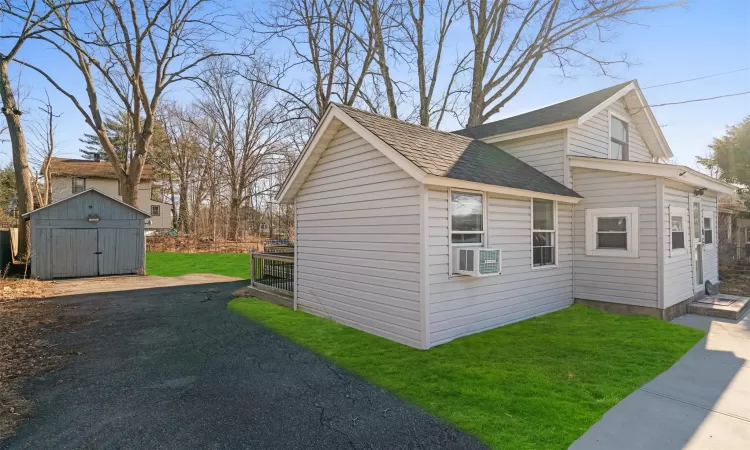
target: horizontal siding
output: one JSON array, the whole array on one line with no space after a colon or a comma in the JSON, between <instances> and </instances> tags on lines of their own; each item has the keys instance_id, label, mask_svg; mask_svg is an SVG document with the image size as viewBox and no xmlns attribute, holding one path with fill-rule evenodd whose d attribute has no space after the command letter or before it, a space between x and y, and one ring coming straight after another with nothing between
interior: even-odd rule
<instances>
[{"instance_id":1,"label":"horizontal siding","mask_svg":"<svg viewBox=\"0 0 750 450\"><path fill-rule=\"evenodd\" d=\"M609 158L609 110L623 117L630 117L622 98L602 111L580 126L569 129L569 156L584 156L604 158ZM630 160L650 162L653 157L632 117L629 128L630 134L629 140L630 148Z\"/></svg>"},{"instance_id":2,"label":"horizontal siding","mask_svg":"<svg viewBox=\"0 0 750 450\"><path fill-rule=\"evenodd\" d=\"M653 307L657 307L657 238L656 181L654 177L574 168L573 173L574 190L585 198L575 206L574 223L574 258L575 298ZM591 208L607 208L618 207L639 207L639 258L603 256L587 256L585 250L586 227L585 222L585 210Z\"/></svg>"},{"instance_id":3,"label":"horizontal siding","mask_svg":"<svg viewBox=\"0 0 750 450\"><path fill-rule=\"evenodd\" d=\"M561 183L564 182L564 173L563 132L557 132L549 134L502 142L495 144L503 150Z\"/></svg>"},{"instance_id":4,"label":"horizontal siding","mask_svg":"<svg viewBox=\"0 0 750 450\"><path fill-rule=\"evenodd\" d=\"M488 247L502 249L502 275L488 278L449 277L448 194L446 189L429 188L429 246L430 336L432 345L443 343L458 337L481 331L559 309L572 303L572 211L570 206L560 204L558 213L559 253L559 267L531 270L531 205L529 199L507 198L491 195L488 201Z\"/></svg>"},{"instance_id":5,"label":"horizontal siding","mask_svg":"<svg viewBox=\"0 0 750 450\"><path fill-rule=\"evenodd\" d=\"M342 128L330 143L297 194L297 301L301 309L359 329L415 347L420 346L419 259L420 245L419 184L358 135L347 128Z\"/></svg>"},{"instance_id":6,"label":"horizontal siding","mask_svg":"<svg viewBox=\"0 0 750 450\"><path fill-rule=\"evenodd\" d=\"M665 235L664 294L664 306L668 307L692 297L694 282L692 260L692 247L691 242L692 224L689 213L689 193L686 186L676 184L666 185L664 191L663 231ZM685 220L685 243L686 248L685 252L680 251L670 252L671 246L671 227L669 215L670 206L684 208L687 216Z\"/></svg>"}]
</instances>

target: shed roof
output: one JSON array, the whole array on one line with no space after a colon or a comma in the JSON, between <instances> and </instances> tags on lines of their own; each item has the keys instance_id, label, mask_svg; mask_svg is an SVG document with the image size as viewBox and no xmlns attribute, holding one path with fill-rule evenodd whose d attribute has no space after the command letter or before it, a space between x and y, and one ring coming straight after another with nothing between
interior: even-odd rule
<instances>
[{"instance_id":1,"label":"shed roof","mask_svg":"<svg viewBox=\"0 0 750 450\"><path fill-rule=\"evenodd\" d=\"M50 173L54 176L64 176L87 177L117 179L116 173L110 162L106 161L99 161L65 158L52 157L50 161ZM147 163L143 168L141 180L146 181L153 179L153 167Z\"/></svg>"},{"instance_id":2,"label":"shed roof","mask_svg":"<svg viewBox=\"0 0 750 450\"><path fill-rule=\"evenodd\" d=\"M33 211L28 212L22 216L24 219L29 220L34 215L39 212L65 203L75 198L83 195L89 193L97 194L111 201L133 210L147 218L151 216L143 211L108 195L94 188L89 188L89 189L66 198L55 202L41 208L36 209Z\"/></svg>"}]
</instances>

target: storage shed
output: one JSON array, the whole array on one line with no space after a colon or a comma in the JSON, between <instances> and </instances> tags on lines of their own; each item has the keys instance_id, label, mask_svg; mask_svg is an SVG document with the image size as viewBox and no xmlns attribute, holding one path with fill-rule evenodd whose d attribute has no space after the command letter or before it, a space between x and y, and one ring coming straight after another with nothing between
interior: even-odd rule
<instances>
[{"instance_id":1,"label":"storage shed","mask_svg":"<svg viewBox=\"0 0 750 450\"><path fill-rule=\"evenodd\" d=\"M88 190L26 214L22 217L31 221L31 273L33 277L44 279L130 274L143 274L145 265L145 238L144 233L145 219L149 217L146 213L93 189Z\"/></svg>"}]
</instances>

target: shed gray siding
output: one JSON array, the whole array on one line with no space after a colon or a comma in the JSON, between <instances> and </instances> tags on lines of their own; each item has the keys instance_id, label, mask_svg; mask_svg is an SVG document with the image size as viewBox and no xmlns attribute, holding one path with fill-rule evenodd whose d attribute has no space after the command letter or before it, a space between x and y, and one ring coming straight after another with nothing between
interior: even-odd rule
<instances>
[{"instance_id":1,"label":"shed gray siding","mask_svg":"<svg viewBox=\"0 0 750 450\"><path fill-rule=\"evenodd\" d=\"M495 145L508 153L533 167L559 182L564 184L564 164L563 131L553 133L500 142Z\"/></svg>"},{"instance_id":2,"label":"shed gray siding","mask_svg":"<svg viewBox=\"0 0 750 450\"><path fill-rule=\"evenodd\" d=\"M658 285L657 268L657 183L655 177L631 174L575 168L573 172L573 188L585 198L575 206L574 228L575 232L575 244L574 281L576 298L651 307L657 307L657 289ZM614 207L639 207L639 254L637 258L586 255L585 246L586 231L585 222L586 208L612 208Z\"/></svg>"},{"instance_id":3,"label":"shed gray siding","mask_svg":"<svg viewBox=\"0 0 750 450\"><path fill-rule=\"evenodd\" d=\"M578 127L574 127L569 130L569 146L568 155L573 156L583 156L603 158L609 158L609 110L623 117L630 117L623 99L619 99L607 108L601 111L593 117ZM629 128L630 134L629 140L630 160L648 162L652 161L652 155L634 122L631 120Z\"/></svg>"},{"instance_id":4,"label":"shed gray siding","mask_svg":"<svg viewBox=\"0 0 750 450\"><path fill-rule=\"evenodd\" d=\"M344 126L331 142L302 186L296 198L297 230L297 303L301 309L392 340L416 347L420 346L421 323L420 302L420 184L361 137Z\"/></svg>"},{"instance_id":5,"label":"shed gray siding","mask_svg":"<svg viewBox=\"0 0 750 450\"><path fill-rule=\"evenodd\" d=\"M72 249L79 248L87 253L99 251L97 267L101 268L104 259L105 274L115 274L136 273L143 270L145 254L144 219L147 215L113 199L107 197L95 191L88 191L32 212L31 216L32 276L44 279L49 279L60 275L60 265L67 265L70 269L63 272L71 276L79 276L90 275L90 270L87 266L91 261L78 260L78 254ZM124 241L115 247L105 236L113 234L124 236ZM89 214L95 214L101 219L97 222L88 222ZM99 246L103 241L111 243L104 248Z\"/></svg>"},{"instance_id":6,"label":"shed gray siding","mask_svg":"<svg viewBox=\"0 0 750 450\"><path fill-rule=\"evenodd\" d=\"M449 277L448 192L446 188L430 187L428 192L429 256L429 318L430 344L434 346L460 337L563 308L572 303L572 214L571 205L558 204L558 223L559 267L552 267L532 269L531 216L531 201L527 198L515 198L489 194L488 205L488 247L502 249L502 275L483 278Z\"/></svg>"}]
</instances>

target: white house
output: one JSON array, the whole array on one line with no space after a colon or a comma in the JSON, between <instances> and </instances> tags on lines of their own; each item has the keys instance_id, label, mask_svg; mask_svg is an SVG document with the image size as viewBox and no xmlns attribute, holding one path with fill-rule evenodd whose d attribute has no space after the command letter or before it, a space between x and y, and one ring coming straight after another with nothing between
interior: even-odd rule
<instances>
[{"instance_id":1,"label":"white house","mask_svg":"<svg viewBox=\"0 0 750 450\"><path fill-rule=\"evenodd\" d=\"M110 163L105 161L72 159L68 158L52 158L50 166L50 180L52 196L52 202L56 202L91 188L95 188L106 195L122 201L119 182ZM172 228L172 205L153 200L151 194L151 183L154 169L147 164L143 169L139 191L139 209L151 216L146 221L145 230L160 230Z\"/></svg>"},{"instance_id":2,"label":"white house","mask_svg":"<svg viewBox=\"0 0 750 450\"><path fill-rule=\"evenodd\" d=\"M329 107L277 198L280 202L296 204L295 307L417 348L427 348L463 336L567 307L576 299L599 307L667 318L684 313L688 303L704 293L705 281L718 282L717 193L731 193L734 187L685 167L660 163L673 155L636 81L632 81L507 119L452 133L443 132L339 105ZM483 266L472 266L473 256L482 259ZM477 247L500 252L476 252Z\"/></svg>"}]
</instances>

